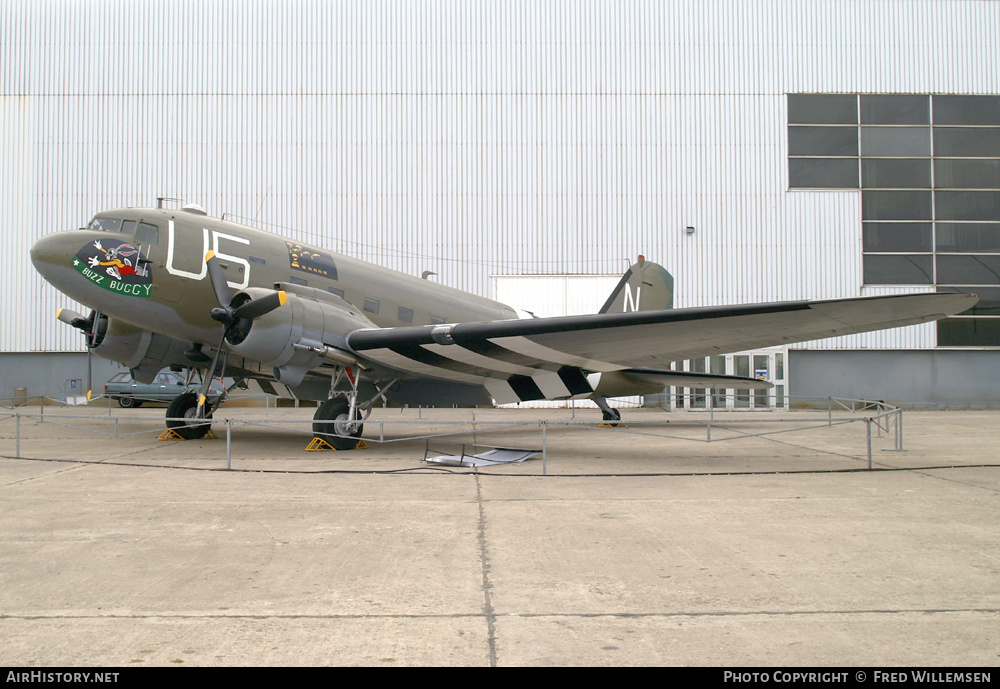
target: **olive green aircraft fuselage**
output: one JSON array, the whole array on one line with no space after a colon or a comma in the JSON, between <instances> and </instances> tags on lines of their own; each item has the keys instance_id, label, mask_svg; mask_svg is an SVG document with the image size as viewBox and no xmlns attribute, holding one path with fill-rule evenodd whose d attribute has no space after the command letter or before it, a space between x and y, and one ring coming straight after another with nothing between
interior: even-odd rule
<instances>
[{"instance_id":1,"label":"olive green aircraft fuselage","mask_svg":"<svg viewBox=\"0 0 1000 689\"><path fill-rule=\"evenodd\" d=\"M592 399L610 420L621 418L604 398L659 392L671 385L688 388L771 388L769 381L728 375L672 370L676 361L932 321L971 308L978 299L968 294L929 294L673 309L673 277L662 267L641 257L622 277L598 314L539 318L485 298L236 223L209 217L198 207L178 210L138 208L99 212L87 228L44 236L33 245L30 256L38 272L59 290L93 310L89 317L63 310L57 317L85 332L91 352L126 365L144 383L165 366L202 372L202 395L180 395L167 411L168 423L193 438L208 430L204 421L223 399L208 400L211 379L223 376L258 384L269 393L277 382L295 397L325 401L317 410L314 432L346 446L361 434L360 412L369 413L376 400L415 404L503 404L545 399Z\"/></svg>"}]
</instances>

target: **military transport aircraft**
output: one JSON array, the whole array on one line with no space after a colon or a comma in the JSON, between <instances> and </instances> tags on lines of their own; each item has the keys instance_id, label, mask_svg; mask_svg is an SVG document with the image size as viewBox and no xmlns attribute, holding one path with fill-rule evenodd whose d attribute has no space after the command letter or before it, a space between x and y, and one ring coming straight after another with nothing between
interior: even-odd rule
<instances>
[{"instance_id":1,"label":"military transport aircraft","mask_svg":"<svg viewBox=\"0 0 1000 689\"><path fill-rule=\"evenodd\" d=\"M272 393L284 386L298 398L322 401L314 415L314 432L339 449L353 448L376 401L433 405L509 403L543 399L592 399L612 422L621 418L606 398L660 392L667 385L697 388L768 388L772 384L757 379L669 370L672 361L926 322L970 309L978 299L967 294L929 294L673 309L673 278L664 268L642 257L626 272L598 314L539 319L498 302L229 221L211 218L197 205L180 209L124 208L97 213L87 228L43 236L31 249L31 261L44 278L62 292L92 309L88 316L62 309L57 318L85 332L89 351L130 368L137 381L149 381L164 367L201 374L202 392L179 394L167 409L167 426L189 439L202 437L225 394L209 399L211 379L230 376L243 386L251 382Z\"/></svg>"}]
</instances>

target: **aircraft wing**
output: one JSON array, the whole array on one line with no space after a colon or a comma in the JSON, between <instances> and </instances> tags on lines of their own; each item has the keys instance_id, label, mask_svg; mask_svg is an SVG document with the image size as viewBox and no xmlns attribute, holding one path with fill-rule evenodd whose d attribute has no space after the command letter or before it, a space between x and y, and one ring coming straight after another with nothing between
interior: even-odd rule
<instances>
[{"instance_id":1,"label":"aircraft wing","mask_svg":"<svg viewBox=\"0 0 1000 689\"><path fill-rule=\"evenodd\" d=\"M674 361L928 322L969 309L978 301L974 294L913 294L820 301L801 301L716 307L658 310L533 319L480 322L353 331L347 338L347 345L360 356L403 371L460 382L485 384L493 394L497 379L508 381L515 388L527 376L547 398L556 398L545 387L556 388L561 383L571 395L584 393L580 380L586 372L607 372L641 368L667 370Z\"/></svg>"}]
</instances>

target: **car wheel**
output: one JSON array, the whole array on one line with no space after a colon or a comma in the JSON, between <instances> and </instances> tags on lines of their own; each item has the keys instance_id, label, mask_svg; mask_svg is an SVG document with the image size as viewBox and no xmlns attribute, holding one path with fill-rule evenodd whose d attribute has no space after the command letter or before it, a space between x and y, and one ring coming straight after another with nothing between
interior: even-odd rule
<instances>
[{"instance_id":1,"label":"car wheel","mask_svg":"<svg viewBox=\"0 0 1000 689\"><path fill-rule=\"evenodd\" d=\"M353 422L349 420L349 404L347 400L341 397L327 400L320 405L314 416L313 432L315 436L321 438L338 450L354 449L357 445L363 430L363 424L359 422L360 412L356 408Z\"/></svg>"},{"instance_id":2,"label":"car wheel","mask_svg":"<svg viewBox=\"0 0 1000 689\"><path fill-rule=\"evenodd\" d=\"M176 396L168 407L166 414L166 424L169 429L173 430L179 435L186 440L203 438L210 428L211 414L203 419L197 418L197 407L198 395L192 392Z\"/></svg>"},{"instance_id":3,"label":"car wheel","mask_svg":"<svg viewBox=\"0 0 1000 689\"><path fill-rule=\"evenodd\" d=\"M131 408L137 406L133 397L129 396L120 396L117 401L120 407L125 408Z\"/></svg>"}]
</instances>

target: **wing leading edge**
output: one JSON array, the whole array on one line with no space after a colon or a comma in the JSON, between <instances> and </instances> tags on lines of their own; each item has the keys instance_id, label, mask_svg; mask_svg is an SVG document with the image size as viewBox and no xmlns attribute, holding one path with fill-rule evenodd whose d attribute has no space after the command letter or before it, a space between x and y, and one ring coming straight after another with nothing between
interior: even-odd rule
<instances>
[{"instance_id":1,"label":"wing leading edge","mask_svg":"<svg viewBox=\"0 0 1000 689\"><path fill-rule=\"evenodd\" d=\"M506 386L524 388L526 378L539 389L527 391L534 397L517 396L518 400L585 396L581 378L587 373L621 371L628 369L668 369L673 361L929 322L967 310L979 300L972 294L914 294L819 301L802 301L730 306L614 313L521 320L493 321L352 331L347 337L347 345L358 355L402 371L459 382L484 384L497 400L510 399Z\"/></svg>"}]
</instances>

